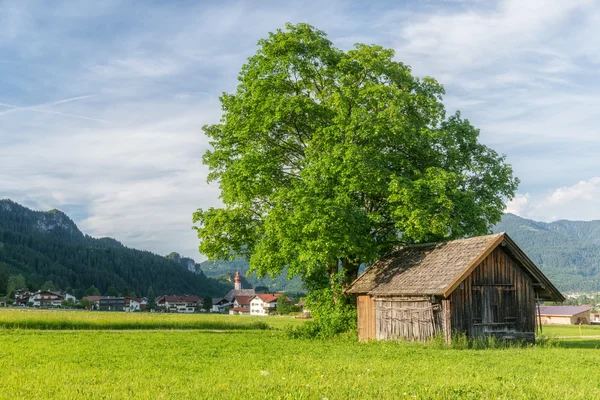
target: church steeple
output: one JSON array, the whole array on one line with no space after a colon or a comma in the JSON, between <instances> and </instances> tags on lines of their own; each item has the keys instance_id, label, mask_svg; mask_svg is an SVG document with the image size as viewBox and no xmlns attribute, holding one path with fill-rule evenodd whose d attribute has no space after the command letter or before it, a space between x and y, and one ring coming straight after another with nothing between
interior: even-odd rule
<instances>
[{"instance_id":1,"label":"church steeple","mask_svg":"<svg viewBox=\"0 0 600 400\"><path fill-rule=\"evenodd\" d=\"M234 280L234 290L241 290L242 288L240 275L239 271L236 271L235 277Z\"/></svg>"}]
</instances>

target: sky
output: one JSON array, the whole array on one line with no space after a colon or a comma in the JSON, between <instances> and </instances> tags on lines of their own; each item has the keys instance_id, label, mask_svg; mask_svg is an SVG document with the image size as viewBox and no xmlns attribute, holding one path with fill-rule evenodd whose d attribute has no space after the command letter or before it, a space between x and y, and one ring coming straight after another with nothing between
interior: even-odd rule
<instances>
[{"instance_id":1,"label":"sky","mask_svg":"<svg viewBox=\"0 0 600 400\"><path fill-rule=\"evenodd\" d=\"M60 209L73 218L82 231L93 236L112 236L126 245L163 254L173 251L201 260L191 218L196 209L220 205L218 185L206 183L207 169L200 160L209 145L201 126L218 122L221 114L218 95L235 91L238 73L245 60L256 52L258 40L287 23L306 22L326 32L336 47L349 50L356 43L378 44L396 51L396 59L410 65L415 76L436 78L447 89L444 102L449 113L458 110L481 130L480 141L506 156L521 181L516 198L507 203L507 211L545 222L559 219L600 220L600 139L597 116L600 105L600 46L600 3L586 0L418 1L361 2L331 1L260 2L208 1L21 1L0 0L0 198L9 198L36 210Z\"/></svg>"}]
</instances>

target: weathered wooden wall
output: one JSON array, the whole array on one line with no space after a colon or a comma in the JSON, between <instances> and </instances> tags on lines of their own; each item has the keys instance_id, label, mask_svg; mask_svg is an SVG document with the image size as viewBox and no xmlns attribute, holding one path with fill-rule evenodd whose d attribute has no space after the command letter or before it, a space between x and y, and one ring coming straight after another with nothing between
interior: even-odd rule
<instances>
[{"instance_id":1,"label":"weathered wooden wall","mask_svg":"<svg viewBox=\"0 0 600 400\"><path fill-rule=\"evenodd\" d=\"M514 262L499 246L473 271L450 296L452 312L452 319L451 324L453 333L466 333L468 337L478 337L490 334L500 337L522 337L533 340L535 332L535 294L531 279L527 273Z\"/></svg>"},{"instance_id":2,"label":"weathered wooden wall","mask_svg":"<svg viewBox=\"0 0 600 400\"><path fill-rule=\"evenodd\" d=\"M424 341L432 338L443 331L443 321L442 308L439 302L432 303L431 298L391 297L381 297L375 299L376 305L376 336L378 340L393 340Z\"/></svg>"},{"instance_id":3,"label":"weathered wooden wall","mask_svg":"<svg viewBox=\"0 0 600 400\"><path fill-rule=\"evenodd\" d=\"M358 295L357 299L358 332L359 340L364 341L371 340L376 338L375 319L375 302L373 298L367 295Z\"/></svg>"}]
</instances>

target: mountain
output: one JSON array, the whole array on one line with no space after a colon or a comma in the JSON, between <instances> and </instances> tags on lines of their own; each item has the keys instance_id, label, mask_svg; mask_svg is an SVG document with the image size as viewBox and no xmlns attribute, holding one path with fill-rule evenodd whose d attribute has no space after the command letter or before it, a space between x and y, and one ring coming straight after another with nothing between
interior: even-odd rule
<instances>
[{"instance_id":1,"label":"mountain","mask_svg":"<svg viewBox=\"0 0 600 400\"><path fill-rule=\"evenodd\" d=\"M506 232L527 254L542 270L560 290L570 292L585 292L600 291L600 221L574 221L562 220L549 223L539 222L519 217L513 214L505 214L502 219L494 228L494 232Z\"/></svg>"},{"instance_id":2,"label":"mountain","mask_svg":"<svg viewBox=\"0 0 600 400\"><path fill-rule=\"evenodd\" d=\"M305 293L306 291L299 276L288 280L285 269L280 275L273 278L269 277L260 278L254 273L247 275L249 269L249 265L247 261L243 259L238 259L230 262L222 261L205 261L200 264L201 268L208 277L223 277L227 280L232 279L233 274L238 271L248 283L259 291L266 292L275 292L284 291L290 294Z\"/></svg>"},{"instance_id":3,"label":"mountain","mask_svg":"<svg viewBox=\"0 0 600 400\"><path fill-rule=\"evenodd\" d=\"M120 292L136 292L141 295L146 295L150 286L156 294L173 294L220 295L227 292L233 285L211 279L204 275L199 265L192 260L174 253L165 257L148 252L129 248L112 238L96 238L83 234L69 217L61 211L55 210L44 212L31 210L9 200L0 200L0 268L7 267L11 275L22 274L29 289L36 289L48 281L52 281L54 285L62 289L70 288L80 293L93 285L105 294L110 285Z\"/></svg>"}]
</instances>

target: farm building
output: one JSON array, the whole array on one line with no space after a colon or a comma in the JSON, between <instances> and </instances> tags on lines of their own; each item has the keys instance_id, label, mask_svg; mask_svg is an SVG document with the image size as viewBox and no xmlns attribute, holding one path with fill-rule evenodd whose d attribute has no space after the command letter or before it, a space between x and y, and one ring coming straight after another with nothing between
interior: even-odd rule
<instances>
[{"instance_id":1,"label":"farm building","mask_svg":"<svg viewBox=\"0 0 600 400\"><path fill-rule=\"evenodd\" d=\"M540 306L540 319L542 324L566 325L591 324L591 310L595 307L587 305L588 306Z\"/></svg>"},{"instance_id":2,"label":"farm building","mask_svg":"<svg viewBox=\"0 0 600 400\"><path fill-rule=\"evenodd\" d=\"M121 297L106 296L102 297L98 300L98 309L101 311L123 311L125 307L125 298Z\"/></svg>"},{"instance_id":3,"label":"farm building","mask_svg":"<svg viewBox=\"0 0 600 400\"><path fill-rule=\"evenodd\" d=\"M496 234L446 242L398 247L376 262L354 281L346 292L357 295L359 339L364 340L425 340L442 333L448 343L454 334L465 334L470 338L492 335L504 339L521 338L534 341L536 325L536 300L563 301L564 297L533 263L505 233Z\"/></svg>"}]
</instances>

